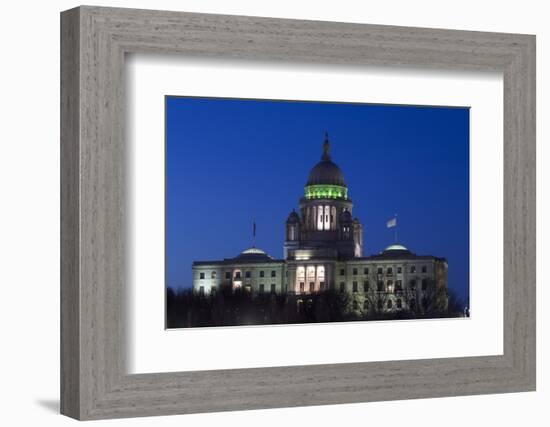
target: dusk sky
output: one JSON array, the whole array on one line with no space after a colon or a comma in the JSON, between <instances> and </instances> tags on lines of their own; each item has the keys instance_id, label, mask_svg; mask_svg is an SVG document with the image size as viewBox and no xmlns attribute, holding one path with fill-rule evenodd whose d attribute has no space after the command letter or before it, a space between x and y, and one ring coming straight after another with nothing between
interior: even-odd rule
<instances>
[{"instance_id":1,"label":"dusk sky","mask_svg":"<svg viewBox=\"0 0 550 427\"><path fill-rule=\"evenodd\" d=\"M282 258L286 218L302 197L309 170L321 159L324 131L329 132L332 160L342 169L354 206L352 214L361 220L364 228L364 255L377 254L394 241L393 229L386 229L386 222L398 213L398 241L417 255L432 255L448 259L449 288L466 300L469 287L469 108L457 108L227 99L166 97L166 230L167 285L173 288L190 288L192 284L192 261L197 260L220 260L236 256L253 244L252 231L254 219L257 227L256 245L275 258Z\"/></svg>"}]
</instances>

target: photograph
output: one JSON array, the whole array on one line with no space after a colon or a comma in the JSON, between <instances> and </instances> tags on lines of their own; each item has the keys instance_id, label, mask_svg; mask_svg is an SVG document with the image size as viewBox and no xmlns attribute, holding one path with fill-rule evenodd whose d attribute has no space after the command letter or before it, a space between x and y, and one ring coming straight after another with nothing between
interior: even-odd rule
<instances>
[{"instance_id":1,"label":"photograph","mask_svg":"<svg viewBox=\"0 0 550 427\"><path fill-rule=\"evenodd\" d=\"M463 106L396 105L288 100L238 99L175 96L165 96L166 329L235 326L469 317L469 107Z\"/></svg>"}]
</instances>

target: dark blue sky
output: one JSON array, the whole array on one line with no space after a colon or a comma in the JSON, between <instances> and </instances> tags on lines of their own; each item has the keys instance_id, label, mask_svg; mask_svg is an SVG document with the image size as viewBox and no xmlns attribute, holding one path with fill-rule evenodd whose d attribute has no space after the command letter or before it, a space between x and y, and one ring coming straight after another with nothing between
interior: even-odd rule
<instances>
[{"instance_id":1,"label":"dark blue sky","mask_svg":"<svg viewBox=\"0 0 550 427\"><path fill-rule=\"evenodd\" d=\"M397 212L399 241L417 254L446 257L449 265L449 287L464 298L468 297L469 281L469 109L433 107L201 98L166 97L166 229L167 285L174 288L183 288L192 286L191 263L195 260L212 260L233 257L252 245L252 225L254 218L257 225L256 245L276 258L282 258L285 222L290 210L297 208L310 169L321 159L324 130L330 135L332 159L342 168L354 206L353 214L362 220L364 228L364 255L376 254L393 242L393 232L386 228L386 221Z\"/></svg>"}]
</instances>

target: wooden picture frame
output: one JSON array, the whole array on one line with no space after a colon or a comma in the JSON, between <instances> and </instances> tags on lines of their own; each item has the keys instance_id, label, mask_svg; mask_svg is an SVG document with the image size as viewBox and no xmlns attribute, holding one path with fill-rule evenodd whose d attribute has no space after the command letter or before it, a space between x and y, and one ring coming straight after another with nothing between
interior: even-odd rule
<instances>
[{"instance_id":1,"label":"wooden picture frame","mask_svg":"<svg viewBox=\"0 0 550 427\"><path fill-rule=\"evenodd\" d=\"M535 36L510 34L217 15L83 6L61 13L61 413L80 420L222 411L525 391L535 390ZM278 60L323 64L404 66L456 70L486 70L503 72L504 83L504 330L503 355L415 360L128 375L126 371L125 279L127 266L126 259L125 192L124 59L126 53L159 53L204 57Z\"/></svg>"}]
</instances>

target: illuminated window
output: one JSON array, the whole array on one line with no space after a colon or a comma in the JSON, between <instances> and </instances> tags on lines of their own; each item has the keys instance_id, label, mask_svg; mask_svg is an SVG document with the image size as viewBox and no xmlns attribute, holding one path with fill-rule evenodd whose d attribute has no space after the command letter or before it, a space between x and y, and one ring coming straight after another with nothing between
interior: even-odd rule
<instances>
[{"instance_id":1,"label":"illuminated window","mask_svg":"<svg viewBox=\"0 0 550 427\"><path fill-rule=\"evenodd\" d=\"M370 284L368 280L367 280L363 282L363 288L364 292L368 292L370 288Z\"/></svg>"},{"instance_id":2,"label":"illuminated window","mask_svg":"<svg viewBox=\"0 0 550 427\"><path fill-rule=\"evenodd\" d=\"M201 279L205 279L205 274L206 273L202 272L199 274L199 278Z\"/></svg>"},{"instance_id":3,"label":"illuminated window","mask_svg":"<svg viewBox=\"0 0 550 427\"><path fill-rule=\"evenodd\" d=\"M305 286L304 282L300 282L299 286L300 288L300 292L303 293L305 288Z\"/></svg>"},{"instance_id":4,"label":"illuminated window","mask_svg":"<svg viewBox=\"0 0 550 427\"><path fill-rule=\"evenodd\" d=\"M356 293L358 292L358 282L356 281L354 281L352 285L353 287L353 292Z\"/></svg>"},{"instance_id":5,"label":"illuminated window","mask_svg":"<svg viewBox=\"0 0 550 427\"><path fill-rule=\"evenodd\" d=\"M392 280L388 280L387 283L387 288L388 292L392 292L393 290L393 282Z\"/></svg>"},{"instance_id":6,"label":"illuminated window","mask_svg":"<svg viewBox=\"0 0 550 427\"><path fill-rule=\"evenodd\" d=\"M276 277L276 272L277 271L273 270L271 272L271 277Z\"/></svg>"},{"instance_id":7,"label":"illuminated window","mask_svg":"<svg viewBox=\"0 0 550 427\"><path fill-rule=\"evenodd\" d=\"M309 292L313 293L315 289L315 284L314 282L310 282L309 285Z\"/></svg>"},{"instance_id":8,"label":"illuminated window","mask_svg":"<svg viewBox=\"0 0 550 427\"><path fill-rule=\"evenodd\" d=\"M352 273L353 275L357 275L358 274L358 270L357 268L353 268Z\"/></svg>"},{"instance_id":9,"label":"illuminated window","mask_svg":"<svg viewBox=\"0 0 550 427\"><path fill-rule=\"evenodd\" d=\"M241 272L239 271L238 270L235 274L235 278L238 279L242 278L241 277Z\"/></svg>"},{"instance_id":10,"label":"illuminated window","mask_svg":"<svg viewBox=\"0 0 550 427\"><path fill-rule=\"evenodd\" d=\"M262 278L264 277L264 271L263 270L259 272L259 277Z\"/></svg>"}]
</instances>

